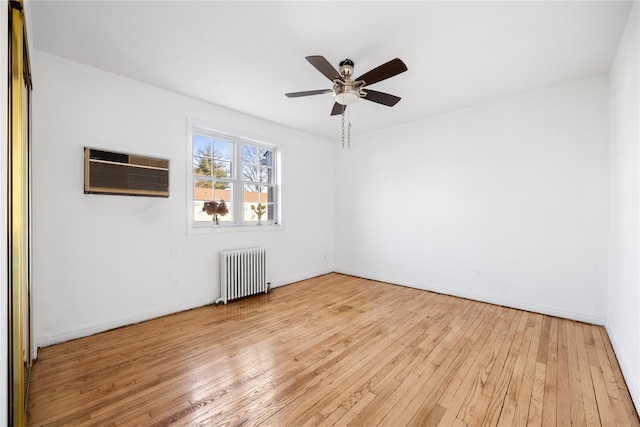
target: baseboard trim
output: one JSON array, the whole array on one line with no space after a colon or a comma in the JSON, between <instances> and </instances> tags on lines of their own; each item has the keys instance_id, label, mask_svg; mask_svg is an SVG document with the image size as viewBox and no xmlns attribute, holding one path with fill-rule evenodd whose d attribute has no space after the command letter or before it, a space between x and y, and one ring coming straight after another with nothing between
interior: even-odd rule
<instances>
[{"instance_id":1,"label":"baseboard trim","mask_svg":"<svg viewBox=\"0 0 640 427\"><path fill-rule=\"evenodd\" d=\"M44 347L100 333L110 330L142 322L156 318L208 305L214 303L219 295L216 295L214 299L209 300L193 301L179 305L170 307L163 307L121 318L108 322L96 324L79 329L50 336L39 339L37 343L37 347ZM271 282L272 288L286 285L326 274L333 272L332 268L325 269L298 275L290 276L286 278Z\"/></svg>"},{"instance_id":2,"label":"baseboard trim","mask_svg":"<svg viewBox=\"0 0 640 427\"><path fill-rule=\"evenodd\" d=\"M291 284L297 282L313 278L334 272L333 268L326 268L328 269L316 270L318 271L303 274L290 276L280 280L271 282L271 286L272 288Z\"/></svg>"},{"instance_id":3,"label":"baseboard trim","mask_svg":"<svg viewBox=\"0 0 640 427\"><path fill-rule=\"evenodd\" d=\"M108 322L96 324L79 329L43 338L37 342L38 347L44 347L100 333L164 316L208 305L214 302L214 300L209 301L204 301L192 302L172 307L164 307L144 312L121 318Z\"/></svg>"},{"instance_id":4,"label":"baseboard trim","mask_svg":"<svg viewBox=\"0 0 640 427\"><path fill-rule=\"evenodd\" d=\"M617 359L628 389L637 412L640 413L640 386L632 375L632 371L627 360L623 357L624 353L621 351L614 334L612 334L608 326L605 323L605 328Z\"/></svg>"},{"instance_id":5,"label":"baseboard trim","mask_svg":"<svg viewBox=\"0 0 640 427\"><path fill-rule=\"evenodd\" d=\"M543 306L483 295L465 291L437 286L427 283L422 283L399 280L384 276L372 275L357 271L348 269L336 268L334 272L377 281L429 291L447 295L459 297L476 301L489 303L507 307L517 309L588 323L603 326L605 325L605 317L596 316L589 314L562 310L555 307Z\"/></svg>"},{"instance_id":6,"label":"baseboard trim","mask_svg":"<svg viewBox=\"0 0 640 427\"><path fill-rule=\"evenodd\" d=\"M534 305L498 298L422 283L403 281L388 277L367 274L359 271L337 268L329 268L292 276L270 282L272 288L283 286L316 277L333 272L397 285L410 287L473 300L564 318L599 325L605 325L605 318L586 314L562 310L552 307ZM163 307L112 321L93 325L76 330L47 337L37 341L38 347L44 347L71 340L95 334L159 317L204 306L214 302L215 298L211 300L197 301L171 307Z\"/></svg>"}]
</instances>

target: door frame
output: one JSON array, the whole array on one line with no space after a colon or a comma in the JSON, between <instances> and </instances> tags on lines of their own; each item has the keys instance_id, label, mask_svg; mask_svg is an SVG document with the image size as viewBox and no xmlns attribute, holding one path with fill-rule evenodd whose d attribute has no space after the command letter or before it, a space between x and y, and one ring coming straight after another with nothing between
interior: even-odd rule
<instances>
[{"instance_id":1,"label":"door frame","mask_svg":"<svg viewBox=\"0 0 640 427\"><path fill-rule=\"evenodd\" d=\"M33 360L32 341L31 282L31 227L30 114L31 78L24 12L22 0L9 1L8 74L8 172L7 216L8 224L8 330L8 421L11 426L25 426L29 375Z\"/></svg>"}]
</instances>

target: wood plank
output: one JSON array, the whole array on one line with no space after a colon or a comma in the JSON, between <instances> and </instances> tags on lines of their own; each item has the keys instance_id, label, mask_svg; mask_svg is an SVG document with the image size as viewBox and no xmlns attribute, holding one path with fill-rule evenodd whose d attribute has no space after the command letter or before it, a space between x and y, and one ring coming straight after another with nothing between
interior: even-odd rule
<instances>
[{"instance_id":1,"label":"wood plank","mask_svg":"<svg viewBox=\"0 0 640 427\"><path fill-rule=\"evenodd\" d=\"M542 426L551 426L556 425L558 379L558 318L551 318L549 332L546 368L544 389L543 402Z\"/></svg>"},{"instance_id":2,"label":"wood plank","mask_svg":"<svg viewBox=\"0 0 640 427\"><path fill-rule=\"evenodd\" d=\"M615 353L604 328L600 329L602 341L607 355L608 363L602 363L603 370L609 367L612 369L616 382L617 388L617 392L613 394L618 396L612 400L615 402L620 402L618 407L624 411L624 416L615 418L622 424L626 423L630 426L640 426L640 420L638 417L638 413L635 408L632 401L631 396L626 386L626 383L622 375ZM621 415L620 411L616 411L616 416Z\"/></svg>"},{"instance_id":3,"label":"wood plank","mask_svg":"<svg viewBox=\"0 0 640 427\"><path fill-rule=\"evenodd\" d=\"M28 426L90 426L293 425L434 425L463 427L485 425L591 425L640 427L640 423L604 328L429 292L333 273L274 289L268 294L233 302L229 305L203 307L40 349L31 377L27 413Z\"/></svg>"},{"instance_id":4,"label":"wood plank","mask_svg":"<svg viewBox=\"0 0 640 427\"><path fill-rule=\"evenodd\" d=\"M599 413L598 414L599 407L596 401L596 397L594 392L595 386L591 373L587 347L587 338L584 334L584 324L576 322L574 325L575 329L578 358L583 400L583 404L585 415L586 425L591 426L596 426L600 424Z\"/></svg>"},{"instance_id":5,"label":"wood plank","mask_svg":"<svg viewBox=\"0 0 640 427\"><path fill-rule=\"evenodd\" d=\"M483 367L481 367L476 381L472 387L472 391L463 403L457 415L458 418L472 425L481 425L484 418L491 394L489 390L494 391L493 378L497 378L498 374L501 370L511 344L511 334L515 334L518 322L514 319L518 319L522 315L518 311L501 307L501 314L496 322L496 329L499 329L499 333L488 342L484 347L487 357Z\"/></svg>"},{"instance_id":6,"label":"wood plank","mask_svg":"<svg viewBox=\"0 0 640 427\"><path fill-rule=\"evenodd\" d=\"M532 399L533 386L536 378L535 374L537 366L537 358L539 355L538 347L542 339L541 334L543 315L535 315L529 320L532 327L532 333L531 342L526 360L520 389L518 391L518 395L515 418L516 423L514 424L523 426L527 424L529 416L529 410L534 402ZM536 414L533 414L532 418L535 422Z\"/></svg>"},{"instance_id":7,"label":"wood plank","mask_svg":"<svg viewBox=\"0 0 640 427\"><path fill-rule=\"evenodd\" d=\"M558 349L557 390L556 413L558 426L570 426L572 422L571 411L573 398L572 389L570 385L569 372L569 367L572 361L569 357L568 338L567 326L569 322L563 320L559 320L558 331Z\"/></svg>"},{"instance_id":8,"label":"wood plank","mask_svg":"<svg viewBox=\"0 0 640 427\"><path fill-rule=\"evenodd\" d=\"M482 426L494 426L498 425L499 420L503 418L503 410L505 406L509 406L506 398L511 381L522 343L525 339L525 332L529 313L524 312L521 316L515 333L512 338L514 339L509 342L508 353L504 362L498 366L499 375L496 378L495 385L492 389L492 393L487 401L482 402L487 409L485 416L482 422ZM513 414L513 408L514 402L512 402L511 409L507 411L510 412L506 417Z\"/></svg>"},{"instance_id":9,"label":"wood plank","mask_svg":"<svg viewBox=\"0 0 640 427\"><path fill-rule=\"evenodd\" d=\"M515 359L512 370L510 374L510 378L502 408L497 425L509 427L519 425L520 395L525 394L525 382L530 378L525 375L527 371L527 356L530 352L534 335L534 329L530 318L532 314L527 312L527 319L525 329L522 336L522 340L517 348L517 352L512 353Z\"/></svg>"},{"instance_id":10,"label":"wood plank","mask_svg":"<svg viewBox=\"0 0 640 427\"><path fill-rule=\"evenodd\" d=\"M605 377L602 370L599 365L599 361L594 337L590 325L583 324L583 330L585 339L586 347L588 354L590 374L592 379L593 389L597 403L597 407L599 414L599 418L604 419L609 419L616 420L607 390ZM599 331L596 330L598 337L599 339Z\"/></svg>"}]
</instances>

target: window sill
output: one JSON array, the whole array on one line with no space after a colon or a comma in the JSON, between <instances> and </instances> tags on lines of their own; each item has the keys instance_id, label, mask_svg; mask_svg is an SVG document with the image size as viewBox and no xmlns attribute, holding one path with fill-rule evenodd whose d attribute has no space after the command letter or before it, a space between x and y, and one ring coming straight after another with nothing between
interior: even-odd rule
<instances>
[{"instance_id":1,"label":"window sill","mask_svg":"<svg viewBox=\"0 0 640 427\"><path fill-rule=\"evenodd\" d=\"M195 223L188 226L188 234L211 234L224 233L247 232L255 232L278 231L284 230L284 226L280 224L268 224L258 225L254 224L244 225L231 225L233 224L226 225L222 224L220 225L198 224Z\"/></svg>"}]
</instances>

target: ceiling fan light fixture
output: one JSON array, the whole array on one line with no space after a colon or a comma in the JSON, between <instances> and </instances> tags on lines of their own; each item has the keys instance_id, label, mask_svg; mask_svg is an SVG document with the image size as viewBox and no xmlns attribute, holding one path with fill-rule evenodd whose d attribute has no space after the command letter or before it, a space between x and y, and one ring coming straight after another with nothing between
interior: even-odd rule
<instances>
[{"instance_id":1,"label":"ceiling fan light fixture","mask_svg":"<svg viewBox=\"0 0 640 427\"><path fill-rule=\"evenodd\" d=\"M353 104L359 97L358 91L352 89L337 93L334 93L335 102L339 104L347 106Z\"/></svg>"}]
</instances>

